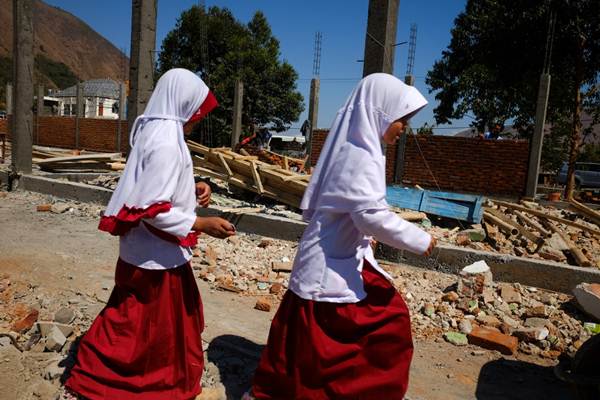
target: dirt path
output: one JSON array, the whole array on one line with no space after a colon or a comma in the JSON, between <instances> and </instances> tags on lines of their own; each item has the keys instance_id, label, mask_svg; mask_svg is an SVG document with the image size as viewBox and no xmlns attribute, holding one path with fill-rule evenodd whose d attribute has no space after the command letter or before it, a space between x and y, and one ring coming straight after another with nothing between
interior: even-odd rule
<instances>
[{"instance_id":1,"label":"dirt path","mask_svg":"<svg viewBox=\"0 0 600 400\"><path fill-rule=\"evenodd\" d=\"M113 270L117 255L117 240L96 230L97 219L84 215L41 213L36 211L36 206L45 201L44 196L22 193L10 193L0 200L0 275L6 275L11 282L11 298L0 298L1 312L10 312L7 308L19 301L40 310L39 320L50 319L59 308L66 307L74 310L76 317L74 321L76 336L86 329L107 299L113 284ZM417 341L408 397L412 400L463 399L569 399L571 395L567 388L553 377L551 368L486 351L471 346L457 347L438 339ZM207 324L204 337L208 362L203 382L209 389L201 398L225 398L237 398L248 386L261 349L265 342L273 312L267 313L253 309L255 298L210 289L206 282L198 280L203 299ZM0 350L0 399L52 399L59 388L61 378L44 379L48 366L59 358L68 356L68 351L57 353L29 351L21 353L9 345L1 345Z\"/></svg>"}]
</instances>

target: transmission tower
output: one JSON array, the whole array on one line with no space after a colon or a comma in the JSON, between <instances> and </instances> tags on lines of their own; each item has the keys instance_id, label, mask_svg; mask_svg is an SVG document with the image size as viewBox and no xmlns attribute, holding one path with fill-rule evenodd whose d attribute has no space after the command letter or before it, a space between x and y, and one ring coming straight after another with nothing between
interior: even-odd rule
<instances>
[{"instance_id":1,"label":"transmission tower","mask_svg":"<svg viewBox=\"0 0 600 400\"><path fill-rule=\"evenodd\" d=\"M414 83L414 75L413 77L414 70L415 54L416 50L417 32L417 24L411 24L408 54L407 67L406 76L406 80L408 84L413 85Z\"/></svg>"},{"instance_id":2,"label":"transmission tower","mask_svg":"<svg viewBox=\"0 0 600 400\"><path fill-rule=\"evenodd\" d=\"M317 78L320 74L321 52L322 38L322 34L319 30L315 34L314 48L313 69L313 76Z\"/></svg>"}]
</instances>

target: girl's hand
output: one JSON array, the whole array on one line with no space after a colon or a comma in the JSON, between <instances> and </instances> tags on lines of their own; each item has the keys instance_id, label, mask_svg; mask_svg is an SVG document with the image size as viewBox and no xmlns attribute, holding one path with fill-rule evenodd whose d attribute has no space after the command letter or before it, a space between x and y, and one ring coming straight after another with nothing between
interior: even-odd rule
<instances>
[{"instance_id":1,"label":"girl's hand","mask_svg":"<svg viewBox=\"0 0 600 400\"><path fill-rule=\"evenodd\" d=\"M437 244L435 237L431 236L431 240L428 248L423 254L423 256L428 257L432 254L433 251Z\"/></svg>"},{"instance_id":2,"label":"girl's hand","mask_svg":"<svg viewBox=\"0 0 600 400\"><path fill-rule=\"evenodd\" d=\"M202 232L216 238L223 239L233 235L235 235L236 231L234 226L228 221L224 219L217 217L197 217L195 222L192 228L195 231Z\"/></svg>"},{"instance_id":3,"label":"girl's hand","mask_svg":"<svg viewBox=\"0 0 600 400\"><path fill-rule=\"evenodd\" d=\"M209 206L212 191L210 185L204 182L200 182L196 183L196 195L198 204L202 207L205 208Z\"/></svg>"}]
</instances>

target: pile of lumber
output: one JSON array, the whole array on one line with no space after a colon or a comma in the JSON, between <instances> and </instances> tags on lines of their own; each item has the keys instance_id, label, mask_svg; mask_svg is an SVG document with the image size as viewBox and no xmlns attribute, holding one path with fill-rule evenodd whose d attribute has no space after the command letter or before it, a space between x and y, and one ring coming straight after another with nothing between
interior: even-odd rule
<instances>
[{"instance_id":1,"label":"pile of lumber","mask_svg":"<svg viewBox=\"0 0 600 400\"><path fill-rule=\"evenodd\" d=\"M302 172L304 169L305 161L303 160L278 154L274 152L258 148L254 146L246 145L239 149L239 153L242 155L257 156L259 160L273 165L277 165L284 169L298 172Z\"/></svg>"},{"instance_id":2,"label":"pile of lumber","mask_svg":"<svg viewBox=\"0 0 600 400\"><path fill-rule=\"evenodd\" d=\"M516 255L521 255L525 253L536 254L542 258L563 262L567 260L567 255L578 265L583 267L600 266L598 262L598 245L600 238L600 214L577 202L572 201L571 205L576 214L556 215L558 210L540 207L538 204L524 201L519 204L502 201L492 201L490 206L484 208L483 223L489 238L499 246L510 242Z\"/></svg>"},{"instance_id":3,"label":"pile of lumber","mask_svg":"<svg viewBox=\"0 0 600 400\"><path fill-rule=\"evenodd\" d=\"M72 155L43 158L34 158L34 162L44 171L57 172L94 172L117 171L123 170L125 166L125 160L120 153L91 153L93 154Z\"/></svg>"},{"instance_id":4,"label":"pile of lumber","mask_svg":"<svg viewBox=\"0 0 600 400\"><path fill-rule=\"evenodd\" d=\"M195 172L200 175L221 179L231 185L251 191L259 195L274 199L285 204L295 207L299 207L302 197L310 179L310 175L306 175L260 160L259 156L238 154L229 148L210 148L188 140L188 146L193 156Z\"/></svg>"}]
</instances>

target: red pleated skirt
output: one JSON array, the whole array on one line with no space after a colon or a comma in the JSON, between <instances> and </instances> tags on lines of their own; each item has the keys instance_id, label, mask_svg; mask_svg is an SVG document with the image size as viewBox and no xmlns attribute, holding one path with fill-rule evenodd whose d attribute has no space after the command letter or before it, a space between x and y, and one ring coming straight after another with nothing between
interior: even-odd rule
<instances>
[{"instance_id":1,"label":"red pleated skirt","mask_svg":"<svg viewBox=\"0 0 600 400\"><path fill-rule=\"evenodd\" d=\"M288 290L272 322L267 345L263 352L254 378L252 392L257 399L309 399L313 400L328 399L384 400L403 399L408 386L409 372L413 351L409 312L403 298L386 279L365 261L362 275L367 297L358 303L342 304L305 300Z\"/></svg>"},{"instance_id":2,"label":"red pleated skirt","mask_svg":"<svg viewBox=\"0 0 600 400\"><path fill-rule=\"evenodd\" d=\"M189 263L173 269L163 270L147 270L131 265L119 260L116 268L115 287L106 306L80 341L76 363L66 384L67 388L91 400L101 399L120 400L183 400L194 399L201 391L200 382L204 363L201 336L204 325L201 298Z\"/></svg>"}]
</instances>

